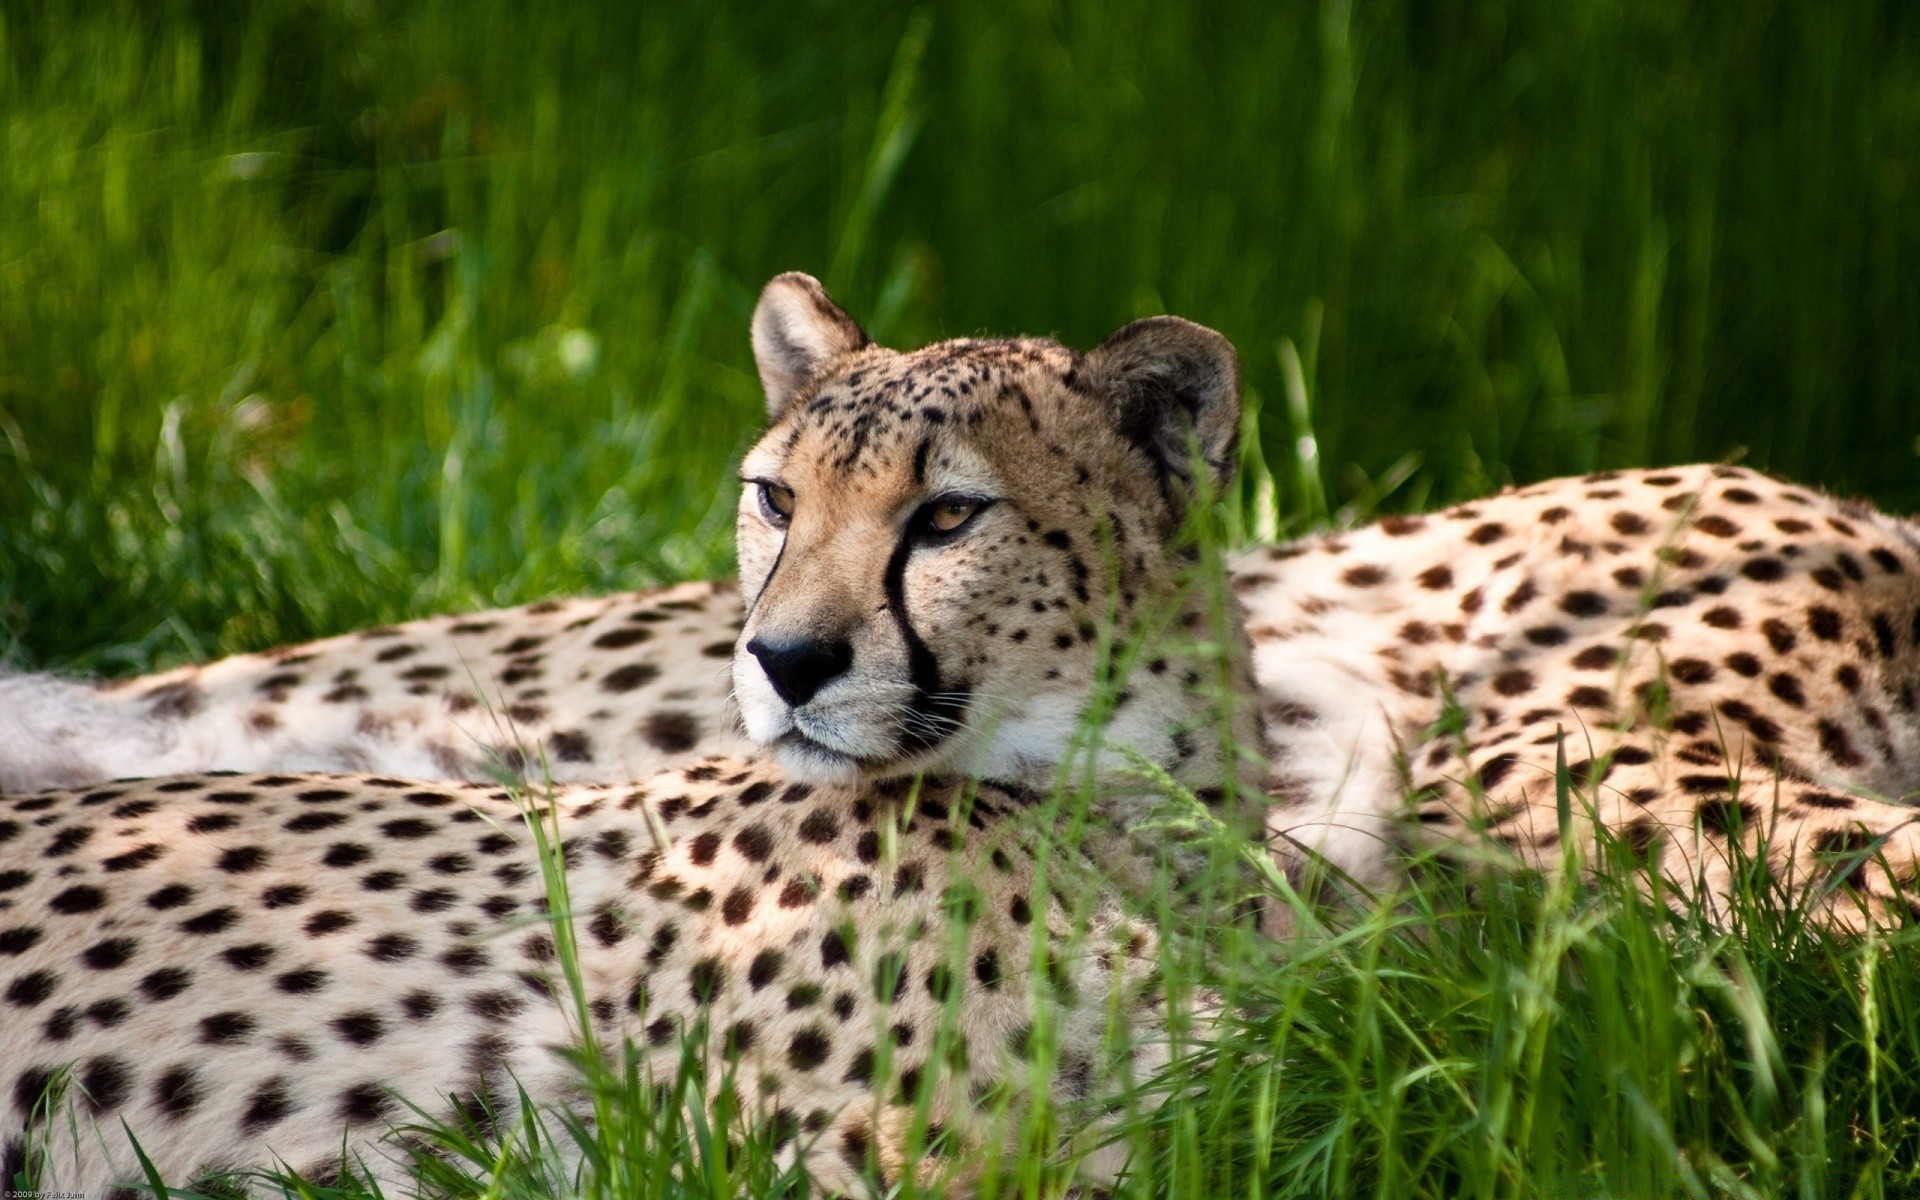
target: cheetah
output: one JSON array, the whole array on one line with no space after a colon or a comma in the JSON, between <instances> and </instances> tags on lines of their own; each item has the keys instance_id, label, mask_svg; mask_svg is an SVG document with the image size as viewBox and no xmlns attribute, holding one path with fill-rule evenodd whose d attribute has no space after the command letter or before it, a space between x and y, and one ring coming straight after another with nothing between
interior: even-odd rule
<instances>
[{"instance_id":1,"label":"cheetah","mask_svg":"<svg viewBox=\"0 0 1920 1200\"><path fill-rule=\"evenodd\" d=\"M706 755L751 753L730 706L730 662L743 611L735 585L699 583L596 599L551 600L503 610L414 621L94 687L43 677L0 674L0 793L88 785L116 778L212 770L353 772L485 783L500 772L560 782L634 780Z\"/></svg>"},{"instance_id":2,"label":"cheetah","mask_svg":"<svg viewBox=\"0 0 1920 1200\"><path fill-rule=\"evenodd\" d=\"M756 753L703 759L640 780L552 784L522 796L483 783L276 772L189 775L0 798L0 1043L10 1170L34 1146L40 1186L98 1190L139 1175L124 1123L166 1177L281 1162L325 1178L346 1151L401 1185L406 1143L384 1140L403 1100L483 1126L512 1115L517 1086L543 1107L578 1103L577 1077L555 1049L635 1045L659 1077L696 1046L715 1086L727 1074L787 1156L828 1193L894 1186L907 1172L964 1188L975 1148L990 1152L1044 1053L1063 1112L1080 1112L1167 1059L1155 933L1124 910L1152 854L1182 869L1182 849L1137 845L1133 836L1163 783L1139 777L1149 763L1254 848L1265 806L1248 646L1210 620L1221 593L1188 586L1196 554L1179 537L1196 499L1231 478L1240 411L1237 359L1223 337L1171 316L1135 322L1083 356L1045 339L951 341L906 354L877 347L809 278L780 276L763 293L751 330L768 401L769 430L745 458L737 529L744 601L731 667L739 720ZM1085 839L1055 837L1048 818L1061 774L1096 781ZM561 633L647 627L590 603L549 613ZM566 863L564 896L547 882L536 829L546 830ZM1120 679L1105 664L1151 635L1153 656ZM556 965L567 940L578 948L579 1005Z\"/></svg>"},{"instance_id":3,"label":"cheetah","mask_svg":"<svg viewBox=\"0 0 1920 1200\"><path fill-rule=\"evenodd\" d=\"M1602 472L1518 489L1426 516L1409 516L1242 555L1232 575L1244 604L1275 766L1270 833L1296 876L1316 857L1365 886L1387 886L1404 849L1492 837L1534 864L1552 860L1562 839L1559 764L1580 796L1582 838L1595 820L1642 853L1658 847L1662 871L1712 908L1726 898L1735 842L1765 852L1777 877L1839 927L1920 911L1914 866L1920 755L1920 526L1734 466ZM1837 869L1846 889L1826 887Z\"/></svg>"},{"instance_id":4,"label":"cheetah","mask_svg":"<svg viewBox=\"0 0 1920 1200\"><path fill-rule=\"evenodd\" d=\"M564 785L534 797L533 819L551 821L563 852L570 924L556 931L537 848L512 794L478 783L430 785L369 776L195 775L19 798L5 805L0 922L0 1078L6 1086L0 1165L10 1180L38 1146L38 1185L96 1194L141 1176L123 1121L171 1185L284 1163L312 1180L337 1178L346 1149L390 1189L408 1185L408 1148L382 1138L413 1102L435 1117L503 1132L524 1089L537 1103L591 1113L579 1072L553 1050L590 1044L611 1064L631 1041L657 1078L672 1079L687 1038L707 1055L710 1094L728 1074L756 1124L827 1193L893 1183L910 1167L927 1180L993 1133L982 1115L1017 1104L1033 1053L1059 1064L1063 1112L1154 1070L1166 1057L1153 1001L1154 935L1110 904L1085 911L1037 885L1027 792L990 785L812 789L766 759L706 759L637 784ZM582 1011L556 963L558 935L577 945ZM1074 865L1058 848L1052 877Z\"/></svg>"},{"instance_id":5,"label":"cheetah","mask_svg":"<svg viewBox=\"0 0 1920 1200\"><path fill-rule=\"evenodd\" d=\"M1817 860L1844 863L1904 824L1920 775L1913 693L1920 664L1920 526L1738 467L1707 465L1617 472L1548 481L1447 510L1247 551L1231 563L1277 768L1270 826L1280 860L1297 876L1316 860L1370 889L1390 885L1406 850L1487 834L1536 859L1561 838L1554 774L1563 747L1604 824L1640 847L1669 847L1678 873L1724 888L1725 839L1765 835L1780 866L1808 880ZM436 619L149 677L102 691L30 678L0 679L0 787L38 788L169 769L354 769L425 778L484 779L503 764L560 781L626 780L702 753L739 753L748 742L733 710L725 661L744 617L738 592L723 584ZM987 621L988 629L1039 655L1053 650L1024 624Z\"/></svg>"}]
</instances>

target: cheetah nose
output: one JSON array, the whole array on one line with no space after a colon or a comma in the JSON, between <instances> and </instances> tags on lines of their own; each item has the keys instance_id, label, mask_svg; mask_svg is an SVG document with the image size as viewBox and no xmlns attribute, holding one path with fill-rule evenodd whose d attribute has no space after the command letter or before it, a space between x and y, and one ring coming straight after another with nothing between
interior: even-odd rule
<instances>
[{"instance_id":1,"label":"cheetah nose","mask_svg":"<svg viewBox=\"0 0 1920 1200\"><path fill-rule=\"evenodd\" d=\"M757 658L774 689L787 704L794 707L804 705L825 685L848 670L852 662L852 647L846 640L821 641L809 639L778 643L771 643L756 637L747 644L747 650Z\"/></svg>"}]
</instances>

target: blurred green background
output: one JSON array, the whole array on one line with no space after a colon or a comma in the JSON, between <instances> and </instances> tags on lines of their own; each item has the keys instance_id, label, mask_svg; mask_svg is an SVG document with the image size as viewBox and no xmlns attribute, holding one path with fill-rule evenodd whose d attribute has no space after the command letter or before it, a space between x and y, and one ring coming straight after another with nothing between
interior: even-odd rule
<instances>
[{"instance_id":1,"label":"blurred green background","mask_svg":"<svg viewBox=\"0 0 1920 1200\"><path fill-rule=\"evenodd\" d=\"M0 8L0 654L16 664L123 672L438 610L729 571L732 463L760 414L744 326L759 284L783 268L813 271L884 341L1034 331L1086 346L1132 316L1171 310L1221 328L1241 347L1278 504L1256 533L1455 499L1513 482L1597 467L1731 456L1907 511L1920 507L1920 5L1901 3L1472 2L857 4L521 3L268 0L253 4L12 0Z\"/></svg>"}]
</instances>

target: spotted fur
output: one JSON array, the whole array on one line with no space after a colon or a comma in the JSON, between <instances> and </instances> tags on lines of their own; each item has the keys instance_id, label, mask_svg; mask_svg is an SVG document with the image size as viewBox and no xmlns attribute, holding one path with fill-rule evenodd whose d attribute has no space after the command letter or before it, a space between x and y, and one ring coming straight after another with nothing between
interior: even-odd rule
<instances>
[{"instance_id":1,"label":"spotted fur","mask_svg":"<svg viewBox=\"0 0 1920 1200\"><path fill-rule=\"evenodd\" d=\"M1662 846L1677 872L1723 888L1726 840L1764 832L1783 871L1813 887L1872 846L1897 856L1920 772L1913 696L1920 667L1920 535L1912 523L1735 467L1693 466L1553 480L1456 508L1245 553L1233 565L1278 772L1270 824L1282 860L1299 870L1310 848L1365 885L1390 883L1401 851L1427 837L1453 840L1481 827L1530 856L1561 836L1549 781L1561 744L1605 823L1638 846ZM68 765L75 783L154 765L159 768L346 766L447 778L479 775L485 755L449 761L440 746L500 744L432 708L453 703L388 669L366 668L361 640L349 638L133 682L93 698L113 731L203 720L186 760L123 754ZM521 721L526 743L546 746L542 768L561 780L633 778L641 756L733 749L724 671L679 666L675 653L720 654L745 619L731 589L674 612L645 594L590 602L602 622L579 633L580 659L503 696L540 706L546 725ZM957 622L1000 655L1022 654L1042 677L1081 645L1078 624L1057 617L1078 599L1044 528L991 609L965 609ZM931 422L964 371L1079 378L1071 354L1050 343L949 343L916 359L931 364L963 344L984 358L923 379L910 419L884 410L889 446ZM39 787L54 781L32 756L43 746L73 746L77 757L117 743L83 719L65 725L24 700L0 705L0 722L36 721L38 732L0 739L0 779ZM453 631L484 622L498 656L524 638L550 636L539 606L401 627L395 643L417 646L419 661L465 662ZM785 353L880 354L825 299L803 285L788 309L802 320L773 344ZM789 416L838 439L856 479L876 429L830 407ZM363 681L348 722L312 722L304 691L351 670ZM296 753L250 729L249 715L283 689L289 698L284 728L340 729L332 739L305 735ZM661 636L615 650L593 645L605 631L652 623ZM660 720L699 739L662 748L647 736ZM770 375L769 395L807 386L805 370ZM1871 865L1845 873L1886 894L1893 884ZM946 582L935 569L915 594L930 608ZM1134 439L1168 480L1172 455ZM1033 392L1009 393L1016 434ZM473 674L487 685L516 669L479 663ZM409 702L429 711L419 721L383 718ZM1029 425L1018 454L1049 453ZM607 679L644 676L647 686L609 692ZM844 389L882 388L893 365ZM957 672L979 651L956 645ZM833 551L858 564L865 544ZM283 688L290 658L302 681Z\"/></svg>"},{"instance_id":2,"label":"spotted fur","mask_svg":"<svg viewBox=\"0 0 1920 1200\"><path fill-rule=\"evenodd\" d=\"M1225 482L1240 399L1234 355L1220 336L1170 317L1134 323L1085 356L1044 341L951 342L906 355L873 347L808 278L770 283L754 322L772 427L747 458L740 536L747 605L732 669L747 733L769 754L703 760L640 783L559 784L543 801L565 850L593 1035L609 1047L628 1037L665 1070L689 1033L828 1191L896 1181L908 1164L915 1101L927 1101L943 1148L961 1152L1005 1134L995 1117L1022 1095L1034 1028L1059 1030L1061 1100L1093 1100L1164 1053L1149 934L1125 918L1111 878L1135 887L1169 848L1131 842L1148 791L1124 773L1144 757L1255 835L1264 798L1222 746L1259 741L1245 644L1205 623L1206 597L1188 592L1176 531L1199 482L1170 446L1198 446L1202 469ZM279 773L177 777L0 800L0 1060L11 1065L9 1120L51 1142L50 1185L98 1187L134 1173L119 1127L124 1119L168 1173L277 1159L323 1172L340 1148L374 1151L400 1095L443 1112L494 1112L509 1077L545 1105L578 1099L556 1050L579 1040L553 982L554 934L512 797L481 784ZM546 738L549 764L573 762L559 741L578 715L634 729L610 704L655 678L633 651L686 607L654 597L524 610L502 630L488 616L361 637L355 649L421 692L423 726L442 731L452 670L408 680L401 662L437 666L463 624L540 681L545 719L570 722ZM1058 894L1039 891L1035 856L1050 839L1025 813L1079 753L1075 737L1095 701L1109 706L1100 743L1084 761L1098 780L1091 828L1047 859ZM1098 696L1102 656L1164 626L1174 634L1116 695ZM342 644L272 660L286 678L253 692L314 687ZM73 1119L34 1120L63 1079ZM778 482L788 514L763 511L761 482ZM140 687L149 716L185 694ZM375 711L394 697L371 693L330 702ZM939 777L983 777L976 793Z\"/></svg>"},{"instance_id":3,"label":"spotted fur","mask_svg":"<svg viewBox=\"0 0 1920 1200\"><path fill-rule=\"evenodd\" d=\"M378 1141L410 1100L439 1117L510 1125L517 1107L516 1083L544 1105L578 1100L578 1075L553 1050L582 1043L562 979L536 846L509 794L476 784L429 785L363 776L188 776L0 800L0 1139L15 1164L30 1120L49 1156L39 1183L93 1194L139 1175L122 1119L170 1182L279 1161L319 1179L338 1173L342 1139L391 1183L404 1179L400 1148ZM1036 889L1032 830L1020 835L1027 795L986 786L975 797L946 784L860 793L793 782L770 762L709 759L635 785L570 785L542 798L537 810L557 818L593 1041L610 1054L629 1038L661 1078L672 1078L686 1033L706 1050L713 1084L727 1072L782 1148L828 1190L900 1177L917 1099L929 1100L935 1153L920 1172L934 1178L993 1132L985 1115L1020 1092L1037 1012L1055 1014L1060 1098L1070 1112L1097 1089L1152 1067L1164 1055L1149 987L1155 940L1111 906L1090 915ZM1117 1003L1137 1041L1117 1045L1106 1035ZM35 1112L56 1078L54 1115Z\"/></svg>"},{"instance_id":4,"label":"spotted fur","mask_svg":"<svg viewBox=\"0 0 1920 1200\"><path fill-rule=\"evenodd\" d=\"M114 778L211 770L373 772L409 778L483 781L503 770L536 779L577 780L637 779L704 754L747 752L729 703L729 664L742 613L734 585L697 583L597 599L547 601L516 608L410 622L95 687L39 677L0 675L0 791L82 786Z\"/></svg>"},{"instance_id":5,"label":"spotted fur","mask_svg":"<svg viewBox=\"0 0 1920 1200\"><path fill-rule=\"evenodd\" d=\"M1915 800L1920 778L1920 532L1914 525L1734 466L1693 467L1593 474L1510 491L1465 506L1248 553L1234 565L1234 584L1246 607L1278 773L1270 827L1284 858L1298 869L1313 848L1363 884L1389 883L1400 850L1421 839L1463 840L1486 833L1533 861L1551 859L1561 836L1554 772L1563 747L1573 782L1601 823L1641 850L1660 849L1662 868L1712 903L1726 894L1731 843L1766 844L1777 875L1843 925L1905 912L1915 895Z\"/></svg>"}]
</instances>

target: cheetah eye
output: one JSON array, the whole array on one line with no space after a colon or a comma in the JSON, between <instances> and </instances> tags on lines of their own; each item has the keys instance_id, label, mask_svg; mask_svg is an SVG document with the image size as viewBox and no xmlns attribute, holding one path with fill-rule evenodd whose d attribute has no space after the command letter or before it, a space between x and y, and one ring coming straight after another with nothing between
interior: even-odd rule
<instances>
[{"instance_id":1,"label":"cheetah eye","mask_svg":"<svg viewBox=\"0 0 1920 1200\"><path fill-rule=\"evenodd\" d=\"M786 527L793 513L795 498L791 490L783 486L761 480L757 486L762 513L769 523L777 527Z\"/></svg>"},{"instance_id":2,"label":"cheetah eye","mask_svg":"<svg viewBox=\"0 0 1920 1200\"><path fill-rule=\"evenodd\" d=\"M931 501L924 510L927 527L933 532L940 534L954 533L964 526L980 512L990 505L991 501L965 496L942 496Z\"/></svg>"}]
</instances>

